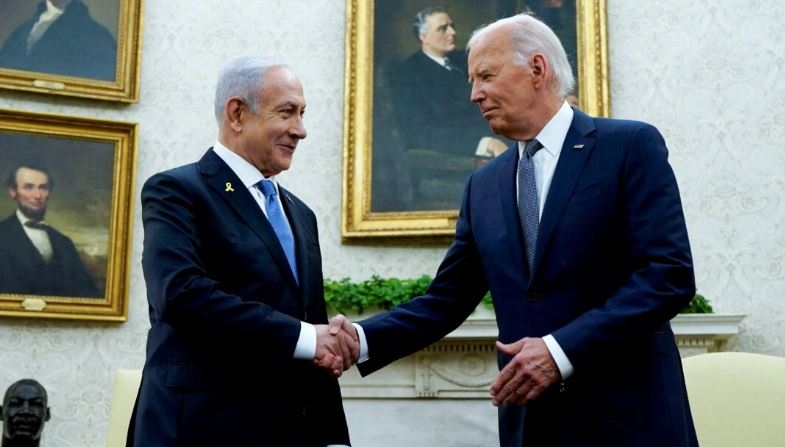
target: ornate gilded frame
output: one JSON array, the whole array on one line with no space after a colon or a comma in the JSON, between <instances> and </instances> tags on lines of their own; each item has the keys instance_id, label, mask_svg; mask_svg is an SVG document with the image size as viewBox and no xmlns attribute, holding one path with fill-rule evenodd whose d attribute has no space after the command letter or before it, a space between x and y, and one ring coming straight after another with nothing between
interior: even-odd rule
<instances>
[{"instance_id":1,"label":"ornate gilded frame","mask_svg":"<svg viewBox=\"0 0 785 447\"><path fill-rule=\"evenodd\" d=\"M143 0L111 0L118 3L117 21L117 55L115 76L114 80L104 80L85 77L67 76L44 72L29 71L0 66L0 89L20 90L48 94L87 98L128 103L138 102L139 92L141 61L141 40Z\"/></svg>"},{"instance_id":2,"label":"ornate gilded frame","mask_svg":"<svg viewBox=\"0 0 785 447\"><path fill-rule=\"evenodd\" d=\"M347 18L345 50L345 95L343 153L344 160L342 220L342 236L345 241L379 239L393 240L430 238L443 239L453 235L458 210L374 212L371 208L372 180L374 90L374 0L347 0ZM606 11L606 0L577 0L576 15L578 65L579 107L590 114L597 116L610 116Z\"/></svg>"},{"instance_id":3,"label":"ornate gilded frame","mask_svg":"<svg viewBox=\"0 0 785 447\"><path fill-rule=\"evenodd\" d=\"M0 316L86 320L125 321L127 316L135 177L138 125L133 123L83 118L0 109L0 168L4 179L19 161L32 159L44 162L56 182L49 199L45 219L52 227L72 239L88 269L102 295L93 297L25 295L0 292ZM5 192L0 219L10 218L17 206Z\"/></svg>"}]
</instances>

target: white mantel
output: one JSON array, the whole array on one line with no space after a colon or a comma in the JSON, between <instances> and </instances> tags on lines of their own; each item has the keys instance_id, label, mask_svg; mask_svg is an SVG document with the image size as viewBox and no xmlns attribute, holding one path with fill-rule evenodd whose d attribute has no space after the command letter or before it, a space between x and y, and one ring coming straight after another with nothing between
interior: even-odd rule
<instances>
[{"instance_id":1,"label":"white mantel","mask_svg":"<svg viewBox=\"0 0 785 447\"><path fill-rule=\"evenodd\" d=\"M355 367L347 371L341 379L342 395L348 399L410 399L414 398L473 399L487 399L489 385L497 373L495 342L498 331L493 313L481 307L458 328L439 342L415 354L400 360L365 378L361 378ZM698 314L679 314L671 322L682 357L722 350L733 336L737 334L744 315Z\"/></svg>"}]
</instances>

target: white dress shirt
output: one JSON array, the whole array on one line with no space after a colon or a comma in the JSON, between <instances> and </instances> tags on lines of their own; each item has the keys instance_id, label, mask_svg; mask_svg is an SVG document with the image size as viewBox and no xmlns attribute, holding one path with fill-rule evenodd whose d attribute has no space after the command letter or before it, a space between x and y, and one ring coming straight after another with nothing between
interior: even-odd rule
<instances>
[{"instance_id":1,"label":"white dress shirt","mask_svg":"<svg viewBox=\"0 0 785 447\"><path fill-rule=\"evenodd\" d=\"M50 262L53 256L53 249L48 234L45 229L26 226L27 221L33 221L26 216L17 208L16 215L20 222L24 231L46 263ZM40 223L46 223L42 221Z\"/></svg>"},{"instance_id":2,"label":"white dress shirt","mask_svg":"<svg viewBox=\"0 0 785 447\"><path fill-rule=\"evenodd\" d=\"M48 0L46 2L46 9L39 17L37 22L32 27L27 40L27 52L29 54L36 43L52 24L62 15L64 11L56 7Z\"/></svg>"}]
</instances>

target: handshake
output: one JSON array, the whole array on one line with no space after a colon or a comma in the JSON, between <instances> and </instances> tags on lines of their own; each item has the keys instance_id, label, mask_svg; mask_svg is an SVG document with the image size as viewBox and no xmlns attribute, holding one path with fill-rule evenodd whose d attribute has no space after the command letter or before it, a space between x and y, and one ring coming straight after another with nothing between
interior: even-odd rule
<instances>
[{"instance_id":1,"label":"handshake","mask_svg":"<svg viewBox=\"0 0 785 447\"><path fill-rule=\"evenodd\" d=\"M330 320L329 325L314 325L317 339L314 364L330 373L334 377L340 377L342 373L356 363L360 354L360 343L358 334L354 326L345 316L338 314Z\"/></svg>"}]
</instances>

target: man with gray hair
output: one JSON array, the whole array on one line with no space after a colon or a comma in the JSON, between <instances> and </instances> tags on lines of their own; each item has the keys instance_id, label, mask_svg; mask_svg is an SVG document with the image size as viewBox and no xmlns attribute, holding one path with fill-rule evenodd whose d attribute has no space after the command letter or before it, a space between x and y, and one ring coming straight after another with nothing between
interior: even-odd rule
<instances>
[{"instance_id":1,"label":"man with gray hair","mask_svg":"<svg viewBox=\"0 0 785 447\"><path fill-rule=\"evenodd\" d=\"M468 179L454 239L427 293L387 312L356 323L361 346L358 367L363 376L437 341L460 325L490 289L499 330L497 345L500 372L490 387L492 403L498 407L500 447L697 447L679 354L669 322L696 294L690 246L677 185L664 140L656 128L644 122L590 117L565 102L575 83L565 51L556 35L542 22L526 14L503 19L477 31L469 41L468 74L472 86L471 97L494 132L518 142ZM343 326L343 318L335 318L336 327Z\"/></svg>"},{"instance_id":2,"label":"man with gray hair","mask_svg":"<svg viewBox=\"0 0 785 447\"><path fill-rule=\"evenodd\" d=\"M337 378L359 351L354 330L328 333L317 226L314 214L300 199L277 183L276 175L290 167L298 142L307 136L303 121L305 102L302 85L292 70L279 59L265 56L244 56L229 61L219 73L215 99L218 139L199 161L156 174L146 181L141 194L144 240L142 264L147 290L151 326L141 384L129 430L128 445L141 447L190 446L257 447L261 445L311 447L349 445L349 437Z\"/></svg>"}]
</instances>

